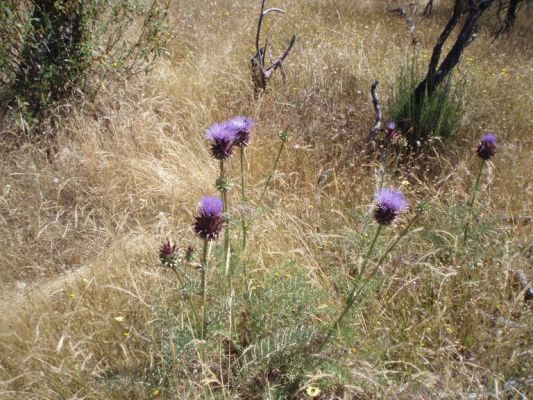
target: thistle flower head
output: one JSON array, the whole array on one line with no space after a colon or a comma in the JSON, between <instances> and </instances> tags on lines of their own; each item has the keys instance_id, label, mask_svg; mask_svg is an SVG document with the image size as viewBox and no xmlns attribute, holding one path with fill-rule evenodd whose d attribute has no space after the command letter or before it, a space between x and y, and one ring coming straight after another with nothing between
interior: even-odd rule
<instances>
[{"instance_id":1,"label":"thistle flower head","mask_svg":"<svg viewBox=\"0 0 533 400\"><path fill-rule=\"evenodd\" d=\"M408 201L402 193L394 189L387 188L389 189L382 189L375 194L376 207L374 211L374 216L378 223L384 225L389 225L394 221L399 214L407 210L408 206Z\"/></svg>"},{"instance_id":2,"label":"thistle flower head","mask_svg":"<svg viewBox=\"0 0 533 400\"><path fill-rule=\"evenodd\" d=\"M235 133L235 145L239 147L247 147L250 141L251 131L254 125L254 122L251 118L243 116L236 116L228 121L227 123L230 127L234 129Z\"/></svg>"},{"instance_id":3,"label":"thistle flower head","mask_svg":"<svg viewBox=\"0 0 533 400\"><path fill-rule=\"evenodd\" d=\"M226 224L226 220L223 214L223 202L219 197L213 196L207 196L202 198L194 226L195 233L204 240L213 240L218 238Z\"/></svg>"},{"instance_id":4,"label":"thistle flower head","mask_svg":"<svg viewBox=\"0 0 533 400\"><path fill-rule=\"evenodd\" d=\"M218 160L224 160L233 156L233 148L236 137L235 129L229 123L216 123L211 126L206 133L205 138L212 141L211 148L211 154Z\"/></svg>"},{"instance_id":5,"label":"thistle flower head","mask_svg":"<svg viewBox=\"0 0 533 400\"><path fill-rule=\"evenodd\" d=\"M177 265L178 258L178 254L177 249L175 244L172 244L167 238L167 242L164 242L160 248L159 254L159 258L161 263L164 267L168 267L173 268Z\"/></svg>"},{"instance_id":6,"label":"thistle flower head","mask_svg":"<svg viewBox=\"0 0 533 400\"><path fill-rule=\"evenodd\" d=\"M480 142L477 148L477 154L480 158L484 160L488 160L494 158L497 146L497 138L495 134L491 133L487 133L482 137Z\"/></svg>"},{"instance_id":7,"label":"thistle flower head","mask_svg":"<svg viewBox=\"0 0 533 400\"><path fill-rule=\"evenodd\" d=\"M396 122L392 121L387 124L387 125L385 129L385 136L388 141L393 141L397 139L399 135L399 131L398 133Z\"/></svg>"}]
</instances>

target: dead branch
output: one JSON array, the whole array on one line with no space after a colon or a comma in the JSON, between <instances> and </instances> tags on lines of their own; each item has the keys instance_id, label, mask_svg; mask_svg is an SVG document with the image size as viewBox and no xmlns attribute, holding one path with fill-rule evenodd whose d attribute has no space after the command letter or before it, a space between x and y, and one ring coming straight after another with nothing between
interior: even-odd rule
<instances>
[{"instance_id":1,"label":"dead branch","mask_svg":"<svg viewBox=\"0 0 533 400\"><path fill-rule=\"evenodd\" d=\"M520 290L523 291L524 295L524 301L528 301L533 299L533 288L528 280L526 275L523 270L519 270L515 271L515 278L517 282L518 282L520 286Z\"/></svg>"},{"instance_id":2,"label":"dead branch","mask_svg":"<svg viewBox=\"0 0 533 400\"><path fill-rule=\"evenodd\" d=\"M268 38L265 39L265 45L260 48L260 39L263 22L264 17L270 13L285 13L285 11L279 8L270 8L265 11L265 4L266 0L262 0L260 13L258 21L255 44L256 46L256 52L251 60L252 76L254 84L254 92L256 99L260 92L265 90L268 81L277 69L279 69L285 81L285 75L283 69L283 62L288 56L294 45L296 38L295 34L292 37L288 46L281 57L272 60L269 52L270 61L270 65L266 67L265 58L267 52L268 42Z\"/></svg>"},{"instance_id":3,"label":"dead branch","mask_svg":"<svg viewBox=\"0 0 533 400\"><path fill-rule=\"evenodd\" d=\"M377 91L377 87L380 81L376 80L372 83L370 91L372 98L372 102L374 107L375 113L375 123L369 135L369 139L371 142L375 142L375 138L381 129L382 121L382 114L381 105Z\"/></svg>"},{"instance_id":4,"label":"dead branch","mask_svg":"<svg viewBox=\"0 0 533 400\"><path fill-rule=\"evenodd\" d=\"M489 319L489 320L495 324L502 325L512 329L522 329L527 330L529 329L528 325L524 324L518 323L509 319L489 314L489 313L479 310L478 313L484 317Z\"/></svg>"}]
</instances>

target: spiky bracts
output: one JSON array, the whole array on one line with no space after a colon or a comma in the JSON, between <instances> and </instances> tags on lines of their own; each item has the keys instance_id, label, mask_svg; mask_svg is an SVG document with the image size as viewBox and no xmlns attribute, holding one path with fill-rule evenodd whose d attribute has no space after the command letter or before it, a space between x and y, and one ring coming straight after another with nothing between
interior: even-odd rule
<instances>
[{"instance_id":1,"label":"spiky bracts","mask_svg":"<svg viewBox=\"0 0 533 400\"><path fill-rule=\"evenodd\" d=\"M205 240L215 240L219 238L226 224L226 220L223 214L223 202L219 197L213 196L202 197L194 226L195 233L201 238Z\"/></svg>"}]
</instances>

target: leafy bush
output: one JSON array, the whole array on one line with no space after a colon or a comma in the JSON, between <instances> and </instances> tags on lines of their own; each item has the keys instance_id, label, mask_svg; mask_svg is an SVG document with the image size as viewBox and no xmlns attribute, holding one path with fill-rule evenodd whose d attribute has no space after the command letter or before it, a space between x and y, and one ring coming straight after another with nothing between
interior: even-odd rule
<instances>
[{"instance_id":1,"label":"leafy bush","mask_svg":"<svg viewBox=\"0 0 533 400\"><path fill-rule=\"evenodd\" d=\"M23 113L30 123L39 121L51 105L72 96L77 90L93 94L113 70L119 75L127 78L150 68L157 56L161 54L170 34L166 22L168 2L155 0L148 2L137 0L120 1L82 0L5 0L0 5L0 92L9 104Z\"/></svg>"},{"instance_id":2,"label":"leafy bush","mask_svg":"<svg viewBox=\"0 0 533 400\"><path fill-rule=\"evenodd\" d=\"M413 95L415 89L422 76L418 62L416 51L410 59L400 70L393 96L388 108L391 119L396 121L401 131L405 133L408 141L411 146L415 147L433 138L445 140L451 138L455 133L459 124L464 85L452 85L451 75L435 91L431 96L425 96L420 107L416 107Z\"/></svg>"}]
</instances>

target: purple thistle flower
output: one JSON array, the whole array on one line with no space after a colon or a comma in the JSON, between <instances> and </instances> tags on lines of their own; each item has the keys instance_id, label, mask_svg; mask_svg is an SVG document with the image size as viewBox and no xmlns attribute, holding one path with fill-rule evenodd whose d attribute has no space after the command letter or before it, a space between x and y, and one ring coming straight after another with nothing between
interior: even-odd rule
<instances>
[{"instance_id":1,"label":"purple thistle flower","mask_svg":"<svg viewBox=\"0 0 533 400\"><path fill-rule=\"evenodd\" d=\"M385 129L385 135L386 139L392 142L393 141L399 136L399 132L397 131L397 127L396 122L392 121L387 124L387 125Z\"/></svg>"},{"instance_id":2,"label":"purple thistle flower","mask_svg":"<svg viewBox=\"0 0 533 400\"><path fill-rule=\"evenodd\" d=\"M482 138L476 150L477 154L480 158L484 160L488 160L494 158L497 146L497 138L495 134L491 133L486 133Z\"/></svg>"},{"instance_id":3,"label":"purple thistle flower","mask_svg":"<svg viewBox=\"0 0 533 400\"><path fill-rule=\"evenodd\" d=\"M236 137L235 141L235 145L239 147L245 147L249 145L251 131L254 125L254 122L251 118L243 116L237 116L227 121L228 125L232 127L235 131L235 135Z\"/></svg>"},{"instance_id":4,"label":"purple thistle flower","mask_svg":"<svg viewBox=\"0 0 533 400\"><path fill-rule=\"evenodd\" d=\"M374 216L378 223L384 225L389 225L394 221L398 214L407 210L408 206L408 201L402 193L394 189L387 188L389 189L382 189L375 194L376 207L374 211Z\"/></svg>"},{"instance_id":5,"label":"purple thistle flower","mask_svg":"<svg viewBox=\"0 0 533 400\"><path fill-rule=\"evenodd\" d=\"M213 240L218 238L226 224L226 220L223 214L223 202L219 197L213 196L202 197L194 226L195 233L204 240Z\"/></svg>"},{"instance_id":6,"label":"purple thistle flower","mask_svg":"<svg viewBox=\"0 0 533 400\"><path fill-rule=\"evenodd\" d=\"M223 123L216 123L211 126L206 133L206 139L212 141L211 150L212 155L218 160L225 160L233 156L233 147L235 143L236 135L235 129L229 124L227 122Z\"/></svg>"},{"instance_id":7,"label":"purple thistle flower","mask_svg":"<svg viewBox=\"0 0 533 400\"><path fill-rule=\"evenodd\" d=\"M176 266L178 257L176 245L171 243L167 238L167 242L164 242L160 248L159 257L160 261L163 266L172 268Z\"/></svg>"}]
</instances>

